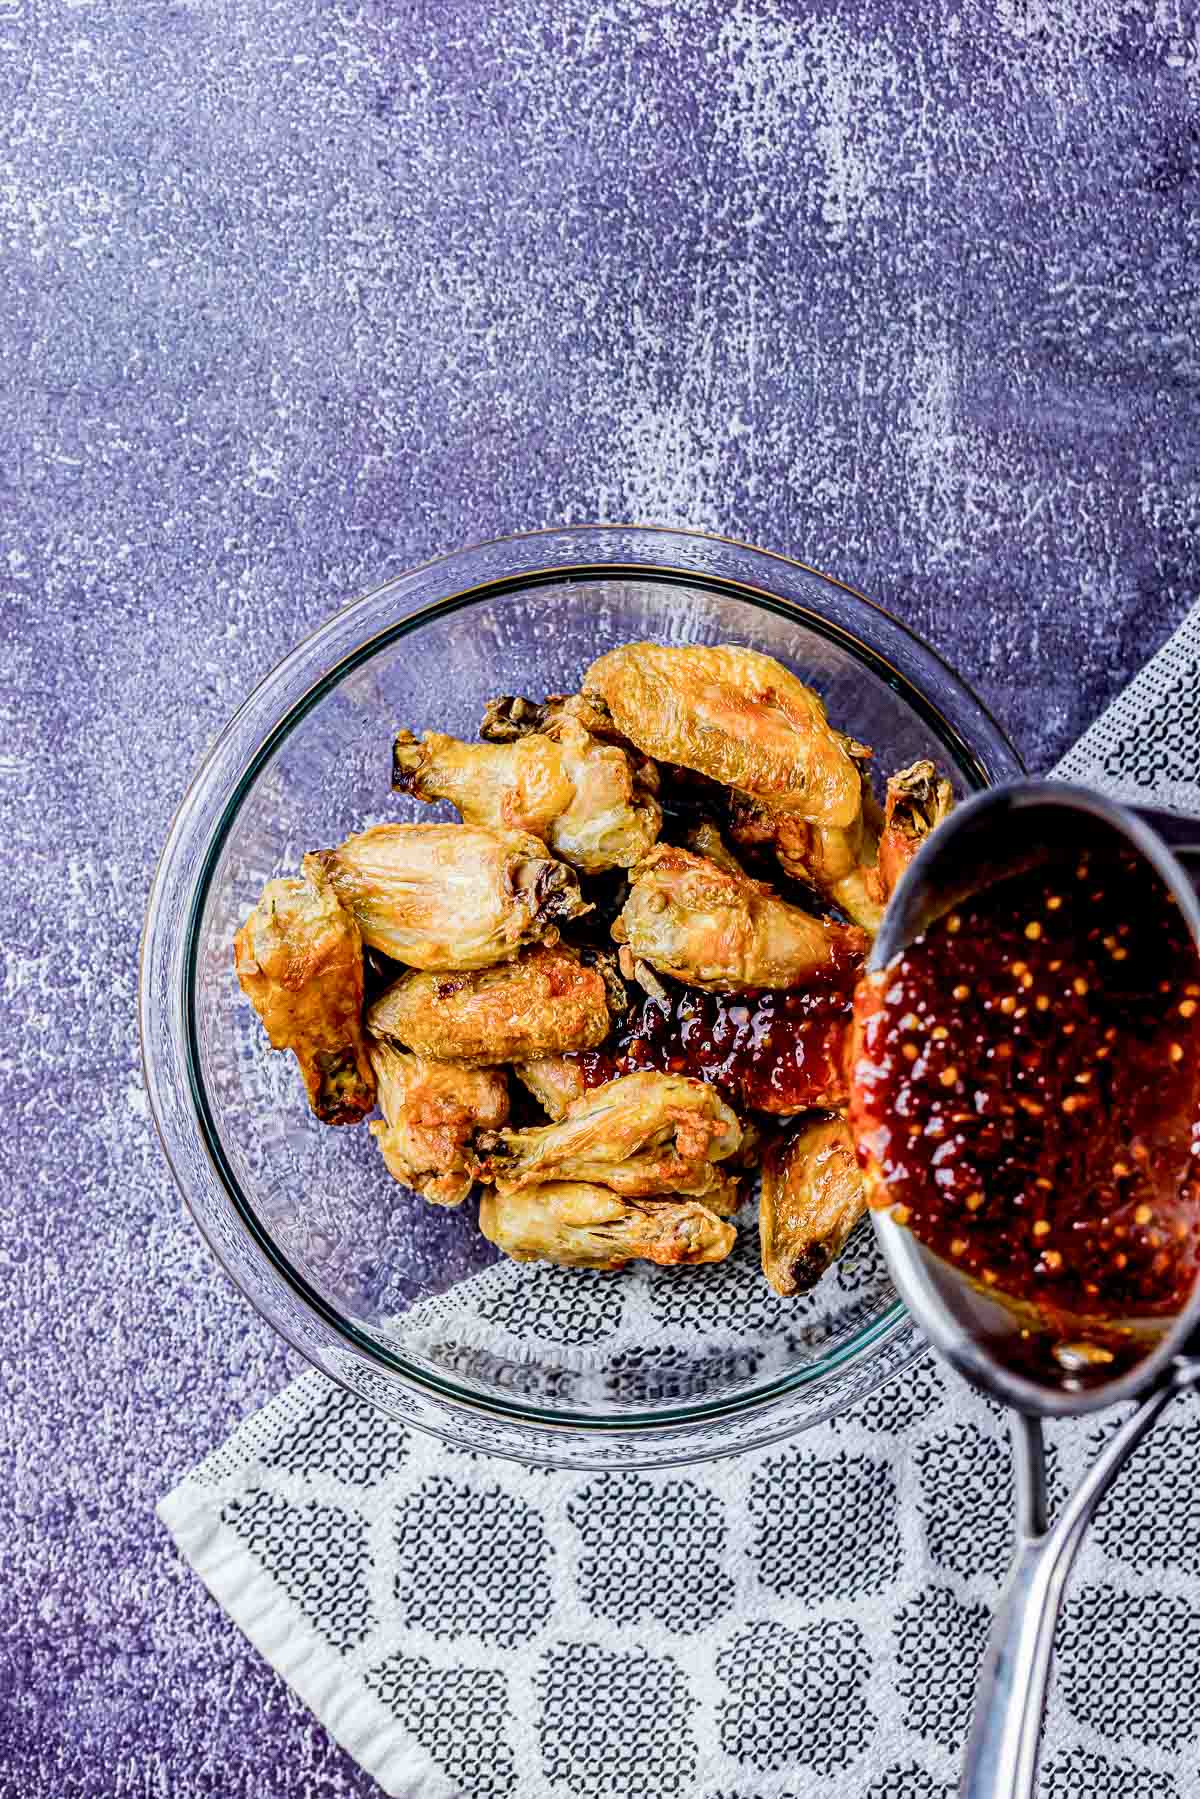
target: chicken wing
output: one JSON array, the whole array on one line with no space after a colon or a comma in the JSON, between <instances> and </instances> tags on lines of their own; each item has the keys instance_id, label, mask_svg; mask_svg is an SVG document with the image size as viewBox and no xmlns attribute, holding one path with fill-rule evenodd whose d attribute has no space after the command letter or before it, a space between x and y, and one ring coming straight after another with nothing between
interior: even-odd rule
<instances>
[{"instance_id":1,"label":"chicken wing","mask_svg":"<svg viewBox=\"0 0 1200 1799\"><path fill-rule=\"evenodd\" d=\"M928 836L953 808L954 798L950 782L937 774L934 763L921 759L893 776L887 784L883 825L879 840L877 866L879 889L886 900Z\"/></svg>"},{"instance_id":2,"label":"chicken wing","mask_svg":"<svg viewBox=\"0 0 1200 1799\"><path fill-rule=\"evenodd\" d=\"M661 810L652 795L638 784L634 764L621 748L597 740L575 716L563 711L547 722L543 731L520 735L505 743L466 744L437 732L427 732L420 743L406 730L396 736L393 755L393 787L428 802L451 800L467 824L529 832L543 839L555 855L590 875L633 864L653 846L661 826Z\"/></svg>"},{"instance_id":3,"label":"chicken wing","mask_svg":"<svg viewBox=\"0 0 1200 1799\"><path fill-rule=\"evenodd\" d=\"M416 971L403 975L370 1007L367 1022L372 1035L389 1039L428 1059L483 1065L526 1061L599 1045L609 1029L605 979L599 969L585 966L578 952L561 944L529 948L513 961L482 970L455 974Z\"/></svg>"},{"instance_id":4,"label":"chicken wing","mask_svg":"<svg viewBox=\"0 0 1200 1799\"><path fill-rule=\"evenodd\" d=\"M477 1069L425 1060L403 1052L375 1039L369 1045L383 1119L370 1125L392 1177L438 1205L456 1206L467 1196L481 1168L474 1144L478 1132L498 1130L508 1119L508 1092L504 1073L495 1069Z\"/></svg>"},{"instance_id":5,"label":"chicken wing","mask_svg":"<svg viewBox=\"0 0 1200 1799\"><path fill-rule=\"evenodd\" d=\"M616 744L637 756L631 743L617 728L607 705L598 694L588 695L548 695L540 704L524 696L500 696L488 702L479 732L481 740L497 743L509 743L532 733L552 732L556 724L565 717L573 718L594 737L603 742ZM638 778L648 783L651 791L657 791L657 773L654 762L647 760L638 764Z\"/></svg>"},{"instance_id":6,"label":"chicken wing","mask_svg":"<svg viewBox=\"0 0 1200 1799\"><path fill-rule=\"evenodd\" d=\"M841 742L857 771L859 783L859 808L848 826L829 827L742 794L732 794L729 804L729 827L732 840L742 848L771 847L783 871L793 879L807 883L843 910L855 923L873 933L881 922L883 906L867 876L873 867L882 816L872 793L868 772L871 750L844 735Z\"/></svg>"},{"instance_id":7,"label":"chicken wing","mask_svg":"<svg viewBox=\"0 0 1200 1799\"><path fill-rule=\"evenodd\" d=\"M619 730L643 752L659 761L681 765L782 809L832 828L852 826L860 805L859 775L840 735L830 727L821 699L772 657L733 646L669 646L637 642L609 652L591 665L584 678L584 697L601 696Z\"/></svg>"},{"instance_id":8,"label":"chicken wing","mask_svg":"<svg viewBox=\"0 0 1200 1799\"><path fill-rule=\"evenodd\" d=\"M544 844L528 834L448 824L394 824L381 824L348 839L338 849L305 856L304 868L325 869L341 902L356 917L365 943L407 966L431 970L473 970L509 959L528 943L557 941L557 921L587 912L574 871L549 856Z\"/></svg>"},{"instance_id":9,"label":"chicken wing","mask_svg":"<svg viewBox=\"0 0 1200 1799\"><path fill-rule=\"evenodd\" d=\"M604 1186L629 1198L666 1194L702 1197L713 1190L727 1191L727 1177L717 1165L737 1152L743 1137L738 1119L713 1088L689 1077L642 1071L595 1087L569 1106L561 1121L529 1130L501 1132L485 1164L485 1178L508 1190L555 1181L575 1181Z\"/></svg>"},{"instance_id":10,"label":"chicken wing","mask_svg":"<svg viewBox=\"0 0 1200 1799\"><path fill-rule=\"evenodd\" d=\"M635 871L629 897L613 929L614 939L627 944L634 957L691 985L719 992L796 987L822 972L850 969L864 955L868 939L862 930L818 919L778 898L768 886L722 868L686 850L659 845Z\"/></svg>"},{"instance_id":11,"label":"chicken wing","mask_svg":"<svg viewBox=\"0 0 1200 1799\"><path fill-rule=\"evenodd\" d=\"M771 844L785 874L809 882L868 932L877 932L889 896L923 840L954 805L950 781L938 776L932 762L923 759L890 778L883 812L872 795L866 773L866 754L861 745L847 745L860 770L863 802L859 819L848 829L826 829L740 795L731 800L731 836L741 845Z\"/></svg>"},{"instance_id":12,"label":"chicken wing","mask_svg":"<svg viewBox=\"0 0 1200 1799\"><path fill-rule=\"evenodd\" d=\"M803 1125L795 1135L777 1140L764 1155L759 1216L762 1269L768 1282L780 1296L790 1297L810 1289L840 1254L854 1226L866 1212L866 1191L848 1125L840 1114L825 1115Z\"/></svg>"},{"instance_id":13,"label":"chicken wing","mask_svg":"<svg viewBox=\"0 0 1200 1799\"><path fill-rule=\"evenodd\" d=\"M563 1056L552 1056L516 1064L513 1071L553 1121L561 1120L574 1102L583 1097L587 1089L582 1069L578 1063Z\"/></svg>"},{"instance_id":14,"label":"chicken wing","mask_svg":"<svg viewBox=\"0 0 1200 1799\"><path fill-rule=\"evenodd\" d=\"M523 1188L485 1191L480 1201L479 1222L483 1234L507 1255L517 1261L541 1260L571 1266L614 1271L635 1258L665 1265L712 1263L727 1257L737 1236L734 1227L697 1200L670 1197L626 1198L606 1187L577 1181L556 1181Z\"/></svg>"},{"instance_id":15,"label":"chicken wing","mask_svg":"<svg viewBox=\"0 0 1200 1799\"><path fill-rule=\"evenodd\" d=\"M357 1123L375 1106L375 1085L361 1023L364 983L363 946L358 924L339 903L331 884L320 868L305 868L304 878L271 880L235 938L235 970L241 986L258 1013L275 1050L291 1050L298 1060L313 1113L324 1122L337 1125Z\"/></svg>"}]
</instances>

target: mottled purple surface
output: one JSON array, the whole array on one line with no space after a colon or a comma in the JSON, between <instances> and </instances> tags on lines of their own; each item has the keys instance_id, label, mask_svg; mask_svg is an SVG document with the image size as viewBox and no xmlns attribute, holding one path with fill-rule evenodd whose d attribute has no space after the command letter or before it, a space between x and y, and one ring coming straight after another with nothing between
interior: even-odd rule
<instances>
[{"instance_id":1,"label":"mottled purple surface","mask_svg":"<svg viewBox=\"0 0 1200 1799\"><path fill-rule=\"evenodd\" d=\"M1176 622L1196 589L1200 27L1191 0L1010 0L942 8L768 0L361 0L352 6L300 0L0 0L0 582L6 727L0 749L5 864L0 1232L0 1795L358 1796L374 1789L298 1706L178 1562L151 1510L159 1494L297 1367L221 1278L183 1216L145 1115L134 1014L138 933L155 854L191 768L232 707L288 646L343 598L444 547L548 522L630 517L711 527L803 556L892 605L976 681L1033 764L1050 762Z\"/></svg>"}]
</instances>

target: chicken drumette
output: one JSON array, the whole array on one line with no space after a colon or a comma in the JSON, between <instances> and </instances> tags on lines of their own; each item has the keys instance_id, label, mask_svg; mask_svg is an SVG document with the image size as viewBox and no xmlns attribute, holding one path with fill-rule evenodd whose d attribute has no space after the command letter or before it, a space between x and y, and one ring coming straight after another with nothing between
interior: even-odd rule
<instances>
[{"instance_id":1,"label":"chicken drumette","mask_svg":"<svg viewBox=\"0 0 1200 1799\"><path fill-rule=\"evenodd\" d=\"M763 1160L759 1217L762 1270L769 1283L782 1297L794 1296L811 1288L841 1253L852 1230L867 1209L866 1190L849 1129L842 1115L834 1112L808 1120L791 1136L779 1138L769 1146Z\"/></svg>"},{"instance_id":2,"label":"chicken drumette","mask_svg":"<svg viewBox=\"0 0 1200 1799\"><path fill-rule=\"evenodd\" d=\"M393 756L393 787L429 803L446 799L456 806L466 824L532 833L544 840L555 856L590 875L633 864L655 843L661 824L661 810L645 783L645 768L617 745L600 741L575 714L564 709L544 721L544 728L503 743L465 743L436 732L426 732L421 742L405 730L396 735Z\"/></svg>"},{"instance_id":3,"label":"chicken drumette","mask_svg":"<svg viewBox=\"0 0 1200 1799\"><path fill-rule=\"evenodd\" d=\"M458 973L416 971L401 977L369 1008L368 1027L374 1035L390 1039L426 1058L483 1065L529 1061L597 1046L607 1034L609 1018L605 979L596 967L584 964L578 951L562 944L529 948L512 961L482 970Z\"/></svg>"},{"instance_id":4,"label":"chicken drumette","mask_svg":"<svg viewBox=\"0 0 1200 1799\"><path fill-rule=\"evenodd\" d=\"M475 1141L480 1133L496 1131L508 1119L508 1091L504 1073L495 1069L478 1069L421 1059L374 1039L369 1046L383 1119L370 1125L392 1177L437 1204L453 1207L465 1199L481 1169Z\"/></svg>"},{"instance_id":5,"label":"chicken drumette","mask_svg":"<svg viewBox=\"0 0 1200 1799\"><path fill-rule=\"evenodd\" d=\"M240 985L258 1012L273 1048L293 1051L299 1064L312 1110L322 1122L339 1125L357 1123L375 1104L375 1085L361 1022L364 985L362 938L354 918L340 904L328 878L319 867L306 866L302 879L276 879L267 883L258 902L235 937L235 968Z\"/></svg>"},{"instance_id":6,"label":"chicken drumette","mask_svg":"<svg viewBox=\"0 0 1200 1799\"><path fill-rule=\"evenodd\" d=\"M780 899L769 887L685 850L660 845L635 869L629 897L613 929L614 939L627 945L632 957L691 985L719 992L796 987L820 974L850 968L865 952L867 937L859 929L822 920Z\"/></svg>"}]
</instances>

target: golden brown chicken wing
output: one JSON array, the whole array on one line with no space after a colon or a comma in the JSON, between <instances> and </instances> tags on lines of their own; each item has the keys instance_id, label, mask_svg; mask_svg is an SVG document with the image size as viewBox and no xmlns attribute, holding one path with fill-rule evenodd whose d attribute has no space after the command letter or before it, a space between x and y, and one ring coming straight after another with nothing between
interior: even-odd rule
<instances>
[{"instance_id":1,"label":"golden brown chicken wing","mask_svg":"<svg viewBox=\"0 0 1200 1799\"><path fill-rule=\"evenodd\" d=\"M866 1211L866 1192L848 1125L840 1114L827 1114L803 1125L795 1135L775 1141L763 1159L759 1218L762 1267L766 1279L779 1295L789 1297L810 1289L842 1251L853 1228Z\"/></svg>"},{"instance_id":2,"label":"golden brown chicken wing","mask_svg":"<svg viewBox=\"0 0 1200 1799\"><path fill-rule=\"evenodd\" d=\"M529 943L557 941L557 921L587 912L574 871L549 856L544 844L528 834L448 824L382 824L351 837L337 849L306 856L304 866L325 869L341 902L356 917L365 943L407 966L432 970L472 970L507 960Z\"/></svg>"},{"instance_id":3,"label":"golden brown chicken wing","mask_svg":"<svg viewBox=\"0 0 1200 1799\"><path fill-rule=\"evenodd\" d=\"M859 818L847 829L827 829L739 795L730 802L731 834L737 844L771 844L783 870L794 878L808 881L867 931L877 932L889 895L926 836L953 806L953 789L926 759L890 777L883 812L873 798L866 772L866 751L848 741L848 748L861 772L863 802Z\"/></svg>"},{"instance_id":4,"label":"golden brown chicken wing","mask_svg":"<svg viewBox=\"0 0 1200 1799\"><path fill-rule=\"evenodd\" d=\"M669 646L637 642L611 651L590 666L583 683L585 699L596 693L605 701L618 729L644 753L660 761L681 765L773 805L829 827L851 826L860 807L859 775L840 735L830 727L821 699L772 657L736 646Z\"/></svg>"},{"instance_id":5,"label":"golden brown chicken wing","mask_svg":"<svg viewBox=\"0 0 1200 1799\"><path fill-rule=\"evenodd\" d=\"M597 968L584 965L577 951L562 944L529 948L514 960L486 969L455 974L417 971L402 976L370 1008L367 1023L372 1035L388 1038L428 1059L485 1065L529 1060L597 1046L608 1032L609 1015L604 978Z\"/></svg>"},{"instance_id":6,"label":"golden brown chicken wing","mask_svg":"<svg viewBox=\"0 0 1200 1799\"><path fill-rule=\"evenodd\" d=\"M487 703L479 734L484 741L506 744L535 732L551 732L564 717L573 718L594 737L603 742L616 744L637 755L630 742L617 728L607 705L597 694L586 696L574 695L550 695L540 703L523 696L501 696ZM638 779L648 784L651 791L657 791L657 772L653 761L642 759L638 761Z\"/></svg>"},{"instance_id":7,"label":"golden brown chicken wing","mask_svg":"<svg viewBox=\"0 0 1200 1799\"><path fill-rule=\"evenodd\" d=\"M730 835L739 846L771 846L784 873L808 884L841 908L856 924L874 933L882 919L883 902L877 897L872 877L882 816L873 795L868 772L871 750L844 735L841 742L859 774L860 802L855 818L846 826L828 827L741 794L732 795L729 804Z\"/></svg>"},{"instance_id":8,"label":"golden brown chicken wing","mask_svg":"<svg viewBox=\"0 0 1200 1799\"><path fill-rule=\"evenodd\" d=\"M768 886L722 868L686 850L659 845L635 871L629 897L612 931L616 941L626 943L634 957L691 985L722 992L799 986L821 972L850 968L864 953L868 939L860 929L820 920L778 898Z\"/></svg>"},{"instance_id":9,"label":"golden brown chicken wing","mask_svg":"<svg viewBox=\"0 0 1200 1799\"><path fill-rule=\"evenodd\" d=\"M437 1204L454 1207L467 1196L481 1168L474 1141L479 1132L499 1129L508 1119L508 1093L504 1073L495 1069L478 1069L424 1060L373 1039L370 1049L383 1119L370 1125L392 1177Z\"/></svg>"},{"instance_id":10,"label":"golden brown chicken wing","mask_svg":"<svg viewBox=\"0 0 1200 1799\"><path fill-rule=\"evenodd\" d=\"M466 824L529 832L543 839L556 856L590 875L633 864L655 843L661 826L661 811L656 800L637 783L635 765L620 747L599 741L575 717L564 711L546 723L545 729L504 743L467 744L436 732L426 732L421 743L405 730L397 735L394 746L392 786L426 802L448 800L456 806Z\"/></svg>"},{"instance_id":11,"label":"golden brown chicken wing","mask_svg":"<svg viewBox=\"0 0 1200 1799\"><path fill-rule=\"evenodd\" d=\"M604 1186L627 1197L669 1194L702 1197L712 1190L726 1190L727 1177L718 1164L737 1153L743 1136L736 1116L711 1086L687 1077L645 1071L619 1078L592 1089L571 1105L561 1121L525 1131L504 1131L490 1150L484 1176L506 1190L554 1181L575 1181Z\"/></svg>"},{"instance_id":12,"label":"golden brown chicken wing","mask_svg":"<svg viewBox=\"0 0 1200 1799\"><path fill-rule=\"evenodd\" d=\"M578 1063L562 1056L550 1056L514 1065L514 1072L552 1120L561 1120L575 1101L583 1097L587 1089L582 1069Z\"/></svg>"},{"instance_id":13,"label":"golden brown chicken wing","mask_svg":"<svg viewBox=\"0 0 1200 1799\"><path fill-rule=\"evenodd\" d=\"M296 1054L312 1110L324 1123L356 1124L375 1104L375 1086L361 1022L364 982L362 938L354 918L340 905L331 884L320 868L306 868L303 879L279 879L268 882L257 904L235 937L235 968L239 982L261 1018L273 1048Z\"/></svg>"},{"instance_id":14,"label":"golden brown chicken wing","mask_svg":"<svg viewBox=\"0 0 1200 1799\"><path fill-rule=\"evenodd\" d=\"M606 1187L577 1181L558 1181L522 1188L486 1190L480 1201L479 1222L484 1235L507 1255L518 1261L538 1260L602 1270L616 1270L635 1258L666 1265L712 1263L727 1257L737 1236L734 1227L697 1200L670 1197L626 1198Z\"/></svg>"},{"instance_id":15,"label":"golden brown chicken wing","mask_svg":"<svg viewBox=\"0 0 1200 1799\"><path fill-rule=\"evenodd\" d=\"M938 775L933 762L921 760L894 775L887 784L883 825L879 840L877 866L879 887L886 901L927 837L950 812L954 803L953 789L947 779Z\"/></svg>"}]
</instances>

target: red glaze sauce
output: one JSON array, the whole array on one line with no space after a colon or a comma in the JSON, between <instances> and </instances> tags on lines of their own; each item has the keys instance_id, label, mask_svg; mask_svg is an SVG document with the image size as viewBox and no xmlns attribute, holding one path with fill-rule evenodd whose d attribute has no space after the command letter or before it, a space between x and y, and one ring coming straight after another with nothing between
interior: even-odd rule
<instances>
[{"instance_id":1,"label":"red glaze sauce","mask_svg":"<svg viewBox=\"0 0 1200 1799\"><path fill-rule=\"evenodd\" d=\"M770 990L745 994L716 994L663 980L670 997L668 1006L648 996L635 1003L600 1049L574 1053L588 1088L628 1073L650 1070L688 1074L717 1087L733 1107L782 1114L842 1103L846 1100L845 1050L852 1013L851 968L837 976L794 991Z\"/></svg>"},{"instance_id":2,"label":"red glaze sauce","mask_svg":"<svg viewBox=\"0 0 1200 1799\"><path fill-rule=\"evenodd\" d=\"M1200 963L1180 913L1156 876L1132 856L1091 855L1045 866L998 884L944 917L880 974L861 982L857 997L851 1118L863 1166L883 1179L871 1194L930 1247L997 1292L1031 1302L1042 1313L1114 1319L1172 1314L1187 1300L1200 1264Z\"/></svg>"}]
</instances>

